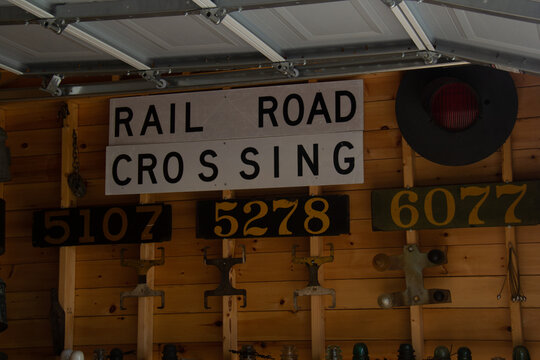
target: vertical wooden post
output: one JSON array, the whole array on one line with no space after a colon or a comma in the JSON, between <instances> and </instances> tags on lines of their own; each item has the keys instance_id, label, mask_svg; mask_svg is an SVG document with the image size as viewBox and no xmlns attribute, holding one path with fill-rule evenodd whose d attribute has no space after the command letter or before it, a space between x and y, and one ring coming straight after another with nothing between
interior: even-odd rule
<instances>
[{"instance_id":1,"label":"vertical wooden post","mask_svg":"<svg viewBox=\"0 0 540 360\"><path fill-rule=\"evenodd\" d=\"M138 304L137 355L137 360L151 360L153 355L153 321L154 299L153 297L138 297ZM155 243L140 244L140 260L153 260L155 256ZM146 277L147 284L150 288L154 288L154 281L155 275L154 266L148 270ZM145 204L152 203L153 201L152 195L148 194L140 194L140 203Z\"/></svg>"},{"instance_id":2,"label":"vertical wooden post","mask_svg":"<svg viewBox=\"0 0 540 360\"><path fill-rule=\"evenodd\" d=\"M416 354L416 358L423 359L424 351L424 334L423 313L423 309L421 305L410 306L410 315L411 337L412 345ZM402 140L402 152L403 166L404 188L414 187L415 153L407 143L403 137ZM406 233L406 240L407 244L418 244L418 234L416 230L408 230Z\"/></svg>"},{"instance_id":3,"label":"vertical wooden post","mask_svg":"<svg viewBox=\"0 0 540 360\"><path fill-rule=\"evenodd\" d=\"M521 312L521 306L519 301L513 302L511 298L510 287L508 285L510 313L511 330L513 346L523 345L523 332ZM512 156L511 137L509 137L503 146L502 152L503 156L502 161L502 180L505 182L513 182ZM505 226L505 241L507 253L509 248L512 247L517 254L517 246L515 227L511 226ZM520 263L516 262L515 266L518 267ZM508 274L506 281L510 281Z\"/></svg>"},{"instance_id":4,"label":"vertical wooden post","mask_svg":"<svg viewBox=\"0 0 540 360\"><path fill-rule=\"evenodd\" d=\"M325 358L325 324L324 301L323 296L310 296L311 306L311 338L312 360L320 360ZM312 236L310 239L310 256L323 256L323 238L319 236ZM321 195L321 186L309 186L309 196ZM323 286L324 274L324 267L319 268L319 280Z\"/></svg>"},{"instance_id":5,"label":"vertical wooden post","mask_svg":"<svg viewBox=\"0 0 540 360\"><path fill-rule=\"evenodd\" d=\"M237 305L237 301L236 296L224 296L222 300L223 305L222 309L223 339L222 346L223 360L234 360L238 359L238 355L230 352L230 350L238 350L238 328ZM222 239L222 254L223 258L234 257L235 247L236 243L234 239ZM228 190L223 190L222 195L223 199L230 199L234 197L234 191ZM234 268L231 268L229 275L229 280L234 287L236 282L236 277Z\"/></svg>"},{"instance_id":6,"label":"vertical wooden post","mask_svg":"<svg viewBox=\"0 0 540 360\"><path fill-rule=\"evenodd\" d=\"M65 326L64 349L73 349L74 343L74 320L76 253L76 247L72 246L70 247L61 247L59 258L59 302L65 312ZM77 131L78 127L78 105L72 102L67 103L69 113L64 120L62 131L61 197L61 208L68 208L76 206L76 199L69 187L67 179L69 175L73 170L73 131Z\"/></svg>"}]
</instances>

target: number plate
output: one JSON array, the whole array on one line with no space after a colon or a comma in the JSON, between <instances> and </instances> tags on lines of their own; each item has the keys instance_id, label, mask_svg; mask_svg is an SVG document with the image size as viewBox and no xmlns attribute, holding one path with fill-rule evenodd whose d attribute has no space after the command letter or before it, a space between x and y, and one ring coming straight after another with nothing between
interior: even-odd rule
<instances>
[{"instance_id":1,"label":"number plate","mask_svg":"<svg viewBox=\"0 0 540 360\"><path fill-rule=\"evenodd\" d=\"M172 214L170 205L156 204L113 207L73 208L45 210L34 212L32 241L34 247L50 247L84 245L117 244L156 242L170 241L172 229Z\"/></svg>"},{"instance_id":2,"label":"number plate","mask_svg":"<svg viewBox=\"0 0 540 360\"><path fill-rule=\"evenodd\" d=\"M336 235L349 232L349 196L342 196L319 196L290 199L281 198L270 200L235 200L203 201L197 202L197 238L236 238L259 237L312 236Z\"/></svg>"},{"instance_id":3,"label":"number plate","mask_svg":"<svg viewBox=\"0 0 540 360\"><path fill-rule=\"evenodd\" d=\"M372 228L376 231L443 228L480 227L514 225L534 225L540 223L540 181L481 184L446 186L420 187L407 189L402 188L372 191Z\"/></svg>"}]
</instances>

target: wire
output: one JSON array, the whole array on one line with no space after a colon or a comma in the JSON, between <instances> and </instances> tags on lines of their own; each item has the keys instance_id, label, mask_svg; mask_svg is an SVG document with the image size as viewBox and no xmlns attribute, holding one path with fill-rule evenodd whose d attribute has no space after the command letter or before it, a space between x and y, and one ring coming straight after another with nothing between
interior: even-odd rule
<instances>
[{"instance_id":1,"label":"wire","mask_svg":"<svg viewBox=\"0 0 540 360\"><path fill-rule=\"evenodd\" d=\"M518 264L517 254L511 243L509 244L508 251L508 277L503 280L502 286L497 296L497 299L500 299L503 290L507 279L509 284L511 297L512 302L525 302L527 298L526 298L521 287L520 276Z\"/></svg>"},{"instance_id":2,"label":"wire","mask_svg":"<svg viewBox=\"0 0 540 360\"><path fill-rule=\"evenodd\" d=\"M508 260L508 277L510 290L511 294L511 298L513 302L522 302L526 301L526 297L524 295L521 287L520 278L519 268L518 267L517 254L512 245L510 243L509 247Z\"/></svg>"}]
</instances>

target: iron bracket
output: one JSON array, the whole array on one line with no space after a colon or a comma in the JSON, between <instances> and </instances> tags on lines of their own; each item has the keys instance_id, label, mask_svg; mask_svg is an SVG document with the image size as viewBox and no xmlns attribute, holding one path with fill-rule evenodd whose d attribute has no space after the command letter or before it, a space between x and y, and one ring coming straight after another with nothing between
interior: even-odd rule
<instances>
[{"instance_id":1,"label":"iron bracket","mask_svg":"<svg viewBox=\"0 0 540 360\"><path fill-rule=\"evenodd\" d=\"M52 31L58 35L62 34L62 33L69 24L67 23L65 19L60 19L53 18L49 19L45 19L39 20L39 24L45 28L46 28Z\"/></svg>"},{"instance_id":2,"label":"iron bracket","mask_svg":"<svg viewBox=\"0 0 540 360\"><path fill-rule=\"evenodd\" d=\"M167 87L168 83L165 79L161 78L160 73L159 71L149 70L141 73L142 78L146 80L146 81L153 82L156 86L156 88L161 89L163 89Z\"/></svg>"},{"instance_id":3,"label":"iron bracket","mask_svg":"<svg viewBox=\"0 0 540 360\"><path fill-rule=\"evenodd\" d=\"M211 8L203 9L201 12L202 16L203 15L214 23L214 24L219 25L225 17L227 14L227 9L223 8L215 7L216 8Z\"/></svg>"},{"instance_id":4,"label":"iron bracket","mask_svg":"<svg viewBox=\"0 0 540 360\"><path fill-rule=\"evenodd\" d=\"M431 51L420 51L422 52L418 52L418 55L423 58L426 65L435 64L437 64L442 55L439 53Z\"/></svg>"},{"instance_id":5,"label":"iron bracket","mask_svg":"<svg viewBox=\"0 0 540 360\"><path fill-rule=\"evenodd\" d=\"M212 265L218 267L221 274L221 278L220 283L216 289L212 290L206 290L204 293L204 305L205 309L210 309L207 303L207 298L210 296L224 296L243 295L243 304L241 307L245 308L247 305L247 293L245 289L235 289L231 283L229 276L231 268L235 265L245 263L246 259L245 250L245 245L240 245L242 249L242 258L227 258L207 259L207 247L203 248L204 252L203 263L206 265Z\"/></svg>"},{"instance_id":6,"label":"iron bracket","mask_svg":"<svg viewBox=\"0 0 540 360\"><path fill-rule=\"evenodd\" d=\"M40 89L44 91L49 93L54 96L61 96L63 95L63 91L59 87L64 77L63 75L59 74L55 74L50 77L44 80Z\"/></svg>"},{"instance_id":7,"label":"iron bracket","mask_svg":"<svg viewBox=\"0 0 540 360\"><path fill-rule=\"evenodd\" d=\"M298 311L297 298L299 296L307 296L328 295L332 295L332 305L330 308L336 308L336 299L335 290L331 288L325 288L320 285L318 278L318 271L321 265L329 262L333 262L334 258L334 248L332 243L329 243L330 251L330 256L322 256L296 257L296 251L297 245L293 245L292 250L292 262L295 264L304 264L308 267L309 275L309 280L308 284L305 288L296 290L294 292L294 307L295 311Z\"/></svg>"},{"instance_id":8,"label":"iron bracket","mask_svg":"<svg viewBox=\"0 0 540 360\"><path fill-rule=\"evenodd\" d=\"M416 245L405 245L402 255L389 256L385 254L377 254L373 259L373 267L379 271L404 269L405 273L406 285L406 290L402 292L396 292L388 294L381 294L378 298L378 303L380 307L385 308L426 304L443 303L447 303L451 302L451 295L449 290L443 289L425 289L423 283L423 268L447 264L446 254L441 250L436 249L432 250L427 253L421 253Z\"/></svg>"},{"instance_id":9,"label":"iron bracket","mask_svg":"<svg viewBox=\"0 0 540 360\"><path fill-rule=\"evenodd\" d=\"M381 0L384 4L391 8L395 7L396 6L404 0Z\"/></svg>"},{"instance_id":10,"label":"iron bracket","mask_svg":"<svg viewBox=\"0 0 540 360\"><path fill-rule=\"evenodd\" d=\"M121 265L134 268L136 269L138 277L138 284L133 290L121 293L120 298L120 308L125 311L126 309L123 305L124 298L129 297L146 297L161 296L161 306L157 307L162 310L165 306L164 291L160 290L153 290L148 287L146 277L148 270L154 266L163 265L165 261L164 247L158 247L161 252L161 259L152 260L124 259L124 253L126 249L122 248L121 251Z\"/></svg>"},{"instance_id":11,"label":"iron bracket","mask_svg":"<svg viewBox=\"0 0 540 360\"><path fill-rule=\"evenodd\" d=\"M299 76L299 71L294 66L292 62L282 61L284 62L276 62L272 64L273 68L274 68L283 74L290 78L295 78Z\"/></svg>"}]
</instances>

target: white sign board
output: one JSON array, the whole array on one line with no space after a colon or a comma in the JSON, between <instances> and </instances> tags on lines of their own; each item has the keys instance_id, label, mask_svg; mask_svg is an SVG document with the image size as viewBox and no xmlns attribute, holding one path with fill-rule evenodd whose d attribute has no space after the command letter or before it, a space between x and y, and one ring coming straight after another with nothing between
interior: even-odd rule
<instances>
[{"instance_id":1,"label":"white sign board","mask_svg":"<svg viewBox=\"0 0 540 360\"><path fill-rule=\"evenodd\" d=\"M363 130L363 80L345 81L301 84L187 93L181 93L112 99L110 103L109 145L172 143L192 141L315 134Z\"/></svg>"},{"instance_id":2,"label":"white sign board","mask_svg":"<svg viewBox=\"0 0 540 360\"><path fill-rule=\"evenodd\" d=\"M216 91L111 99L109 142L106 157L106 195L280 187L363 183L363 80L347 81L303 84Z\"/></svg>"},{"instance_id":3,"label":"white sign board","mask_svg":"<svg viewBox=\"0 0 540 360\"><path fill-rule=\"evenodd\" d=\"M278 137L163 144L108 146L106 157L106 194L132 194L231 189L241 189L359 183L363 183L363 131L354 132L299 136Z\"/></svg>"}]
</instances>

